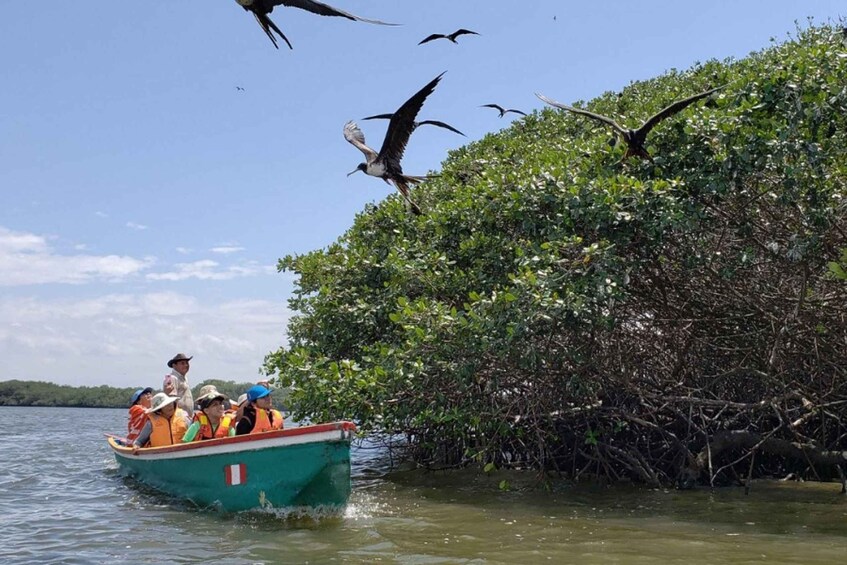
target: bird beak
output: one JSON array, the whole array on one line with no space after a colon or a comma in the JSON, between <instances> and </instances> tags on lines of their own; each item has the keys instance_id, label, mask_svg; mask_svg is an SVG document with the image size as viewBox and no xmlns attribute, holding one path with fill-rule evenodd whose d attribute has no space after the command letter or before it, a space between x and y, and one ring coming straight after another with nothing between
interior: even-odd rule
<instances>
[{"instance_id":1,"label":"bird beak","mask_svg":"<svg viewBox=\"0 0 847 565\"><path fill-rule=\"evenodd\" d=\"M347 174L348 177L356 172L357 172L361 169L356 168L358 169L356 169L352 171Z\"/></svg>"}]
</instances>

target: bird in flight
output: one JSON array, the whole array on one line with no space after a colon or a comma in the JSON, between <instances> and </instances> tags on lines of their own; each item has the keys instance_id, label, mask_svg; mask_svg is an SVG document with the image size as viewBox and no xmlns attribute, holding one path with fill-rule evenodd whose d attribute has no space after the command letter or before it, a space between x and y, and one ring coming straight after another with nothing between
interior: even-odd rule
<instances>
[{"instance_id":1,"label":"bird in flight","mask_svg":"<svg viewBox=\"0 0 847 565\"><path fill-rule=\"evenodd\" d=\"M505 109L501 106L496 104L484 104L479 107L487 107L497 109L499 112L499 117L502 118L506 113L511 112L519 114L524 116L528 115L524 112L516 109Z\"/></svg>"},{"instance_id":2,"label":"bird in flight","mask_svg":"<svg viewBox=\"0 0 847 565\"><path fill-rule=\"evenodd\" d=\"M243 87L239 86L235 86L236 90L239 91L245 91L245 89Z\"/></svg>"},{"instance_id":3,"label":"bird in flight","mask_svg":"<svg viewBox=\"0 0 847 565\"><path fill-rule=\"evenodd\" d=\"M428 36L419 42L418 46L437 39L447 39L454 43L457 43L456 38L461 35L471 34L475 35L479 35L479 33L469 30L462 28L452 33L447 35L441 34L433 34Z\"/></svg>"},{"instance_id":4,"label":"bird in flight","mask_svg":"<svg viewBox=\"0 0 847 565\"><path fill-rule=\"evenodd\" d=\"M705 91L686 98L675 101L646 120L641 126L636 129L625 128L609 117L566 105L552 100L536 92L537 97L551 106L585 116L612 127L628 146L621 162L633 156L639 157L652 161L652 158L644 146L648 133L661 121L678 113L690 105L724 88L726 84L722 86Z\"/></svg>"},{"instance_id":5,"label":"bird in flight","mask_svg":"<svg viewBox=\"0 0 847 565\"><path fill-rule=\"evenodd\" d=\"M466 136L462 132L452 126L441 121L433 120L414 121L413 127L413 131L422 125L432 125L446 129L463 136ZM380 114L362 118L363 120L386 119L390 120L394 115L389 113L387 114Z\"/></svg>"},{"instance_id":6,"label":"bird in flight","mask_svg":"<svg viewBox=\"0 0 847 565\"><path fill-rule=\"evenodd\" d=\"M268 16L276 6L282 6L298 8L318 15L342 17L351 20L382 25L398 25L376 20L363 18L335 8L315 0L235 0L247 11L252 12L258 23L274 45L278 49L278 42L273 32L283 39L290 49L294 49L289 40Z\"/></svg>"},{"instance_id":7,"label":"bird in flight","mask_svg":"<svg viewBox=\"0 0 847 565\"><path fill-rule=\"evenodd\" d=\"M354 121L347 122L343 129L344 138L364 154L366 162L360 163L347 177L360 170L373 177L382 178L386 183L393 184L406 201L409 208L416 216L421 214L420 208L411 198L408 187L423 181L426 177L404 175L400 162L411 134L415 128L415 119L425 100L434 90L444 73L441 73L411 97L391 116L381 149L377 152L367 146L362 132Z\"/></svg>"}]
</instances>

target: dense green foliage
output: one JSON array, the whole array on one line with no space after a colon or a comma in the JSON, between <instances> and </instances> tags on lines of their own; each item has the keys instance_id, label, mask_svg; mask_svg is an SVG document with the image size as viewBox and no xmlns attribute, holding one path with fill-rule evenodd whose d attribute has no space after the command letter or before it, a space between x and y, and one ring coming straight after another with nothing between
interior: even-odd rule
<instances>
[{"instance_id":1,"label":"dense green foliage","mask_svg":"<svg viewBox=\"0 0 847 565\"><path fill-rule=\"evenodd\" d=\"M431 465L479 463L553 469L575 476L585 472L658 484L683 479L685 473L716 480L721 448L729 455L719 463L738 473L816 473L806 460L795 469L781 449L791 441L820 456L843 442L847 380L847 287L836 270L847 242L847 53L837 29L820 26L740 61L712 61L600 96L584 106L633 126L674 100L725 83L726 89L659 125L647 140L655 161L619 161L623 145L609 146L610 131L583 117L547 108L450 154L438 176L414 190L424 216L410 216L396 196L362 212L348 232L329 248L280 260L279 268L300 275L291 307L300 313L289 325L290 345L268 355L265 370L291 389L290 406L296 413L317 420L351 418L366 432L404 435L416 462Z\"/></svg>"},{"instance_id":2,"label":"dense green foliage","mask_svg":"<svg viewBox=\"0 0 847 565\"><path fill-rule=\"evenodd\" d=\"M75 387L67 385L59 385L47 382L11 380L0 382L0 406L92 407L101 408L123 408L128 407L130 399L137 388L117 388L104 385L92 387L88 386ZM233 399L237 399L239 395L246 391L253 383L239 383L217 380L209 380L192 387L195 398L200 388L207 384L213 384L222 393Z\"/></svg>"}]
</instances>

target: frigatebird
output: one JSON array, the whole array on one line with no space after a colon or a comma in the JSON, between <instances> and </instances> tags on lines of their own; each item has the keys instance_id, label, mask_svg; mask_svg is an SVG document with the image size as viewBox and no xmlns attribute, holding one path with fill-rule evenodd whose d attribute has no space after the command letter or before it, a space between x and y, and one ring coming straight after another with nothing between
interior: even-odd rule
<instances>
[{"instance_id":1,"label":"frigatebird","mask_svg":"<svg viewBox=\"0 0 847 565\"><path fill-rule=\"evenodd\" d=\"M456 38L461 35L470 34L479 35L479 33L469 30L462 28L452 33L447 35L441 34L432 34L420 41L418 45L421 45L428 42L438 39L447 39L452 42L457 44Z\"/></svg>"},{"instance_id":2,"label":"frigatebird","mask_svg":"<svg viewBox=\"0 0 847 565\"><path fill-rule=\"evenodd\" d=\"M524 116L528 115L524 112L516 109L504 109L501 105L493 104L484 104L479 107L487 107L497 109L499 112L499 117L502 118L506 113L511 112L519 114Z\"/></svg>"},{"instance_id":3,"label":"frigatebird","mask_svg":"<svg viewBox=\"0 0 847 565\"><path fill-rule=\"evenodd\" d=\"M441 121L433 120L424 120L420 121L414 122L413 127L413 131L422 125L432 125L446 129L463 136L466 136L462 132L452 126ZM393 115L389 113L387 114L380 114L362 118L363 120L386 119L391 119Z\"/></svg>"},{"instance_id":4,"label":"frigatebird","mask_svg":"<svg viewBox=\"0 0 847 565\"><path fill-rule=\"evenodd\" d=\"M441 73L406 101L391 117L381 149L378 153L366 145L364 135L354 121L347 122L343 129L344 138L364 154L366 162L359 164L347 177L360 170L373 177L382 178L386 183L393 184L404 198L410 210L417 215L421 214L420 208L410 197L409 186L423 181L427 177L404 175L400 162L408 141L415 128L415 119L425 100L434 90L444 73Z\"/></svg>"},{"instance_id":5,"label":"frigatebird","mask_svg":"<svg viewBox=\"0 0 847 565\"><path fill-rule=\"evenodd\" d=\"M398 25L376 20L363 18L335 8L315 0L235 0L247 11L252 12L258 23L277 49L278 43L272 32L276 32L292 50L293 48L289 40L268 16L276 6L284 6L298 8L316 14L324 16L337 16L356 21L382 25Z\"/></svg>"},{"instance_id":6,"label":"frigatebird","mask_svg":"<svg viewBox=\"0 0 847 565\"><path fill-rule=\"evenodd\" d=\"M549 105L578 114L583 115L612 127L615 131L628 146L621 162L632 156L643 158L652 161L652 158L644 146L648 134L659 122L678 113L688 106L699 100L707 97L719 90L723 89L727 85L723 85L674 102L649 118L637 129L625 128L609 117L566 105L552 100L536 92L537 97Z\"/></svg>"}]
</instances>

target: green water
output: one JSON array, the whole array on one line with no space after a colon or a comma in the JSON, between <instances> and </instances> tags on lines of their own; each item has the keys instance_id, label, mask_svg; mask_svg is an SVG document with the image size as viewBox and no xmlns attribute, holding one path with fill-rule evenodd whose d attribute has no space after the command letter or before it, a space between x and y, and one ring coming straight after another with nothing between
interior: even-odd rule
<instances>
[{"instance_id":1,"label":"green water","mask_svg":"<svg viewBox=\"0 0 847 565\"><path fill-rule=\"evenodd\" d=\"M755 482L748 496L741 488L686 491L637 489L630 486L603 487L555 485L551 492L536 488L533 476L509 474L389 472L387 458L377 450L353 449L353 493L344 515L295 515L258 512L223 514L197 508L120 477L102 431L119 431L125 424L125 410L0 408L0 563L203 563L242 564L269 563L530 564L534 563L625 564L723 563L832 564L847 563L847 501L838 484ZM504 492L497 487L506 478L514 489Z\"/></svg>"}]
</instances>

